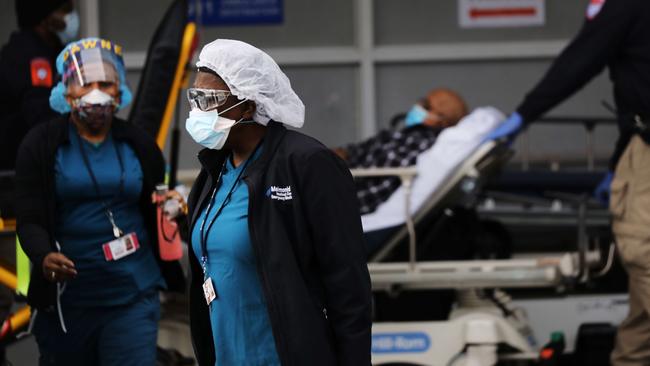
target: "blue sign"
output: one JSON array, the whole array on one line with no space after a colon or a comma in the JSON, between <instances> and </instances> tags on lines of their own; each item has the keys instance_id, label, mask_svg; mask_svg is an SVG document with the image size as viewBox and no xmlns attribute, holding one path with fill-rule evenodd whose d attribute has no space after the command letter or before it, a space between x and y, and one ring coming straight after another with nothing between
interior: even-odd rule
<instances>
[{"instance_id":1,"label":"blue sign","mask_svg":"<svg viewBox=\"0 0 650 366\"><path fill-rule=\"evenodd\" d=\"M410 332L408 333L381 333L372 335L372 353L422 353L428 351L431 346L431 342L429 337L427 334L420 332Z\"/></svg>"},{"instance_id":2,"label":"blue sign","mask_svg":"<svg viewBox=\"0 0 650 366\"><path fill-rule=\"evenodd\" d=\"M283 0L190 0L189 5L190 19L197 20L199 24L215 26L230 25L251 25L274 24L282 24L284 12L283 5Z\"/></svg>"}]
</instances>

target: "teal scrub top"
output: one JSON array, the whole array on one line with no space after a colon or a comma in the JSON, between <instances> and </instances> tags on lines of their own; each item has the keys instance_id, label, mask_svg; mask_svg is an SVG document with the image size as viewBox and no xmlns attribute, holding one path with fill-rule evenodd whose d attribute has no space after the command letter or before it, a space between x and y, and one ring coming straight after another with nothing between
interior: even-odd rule
<instances>
[{"instance_id":1,"label":"teal scrub top","mask_svg":"<svg viewBox=\"0 0 650 366\"><path fill-rule=\"evenodd\" d=\"M228 158L222 176L222 182L218 189L212 208L208 214L205 226L207 228L222 205L228 193L234 185L232 196L217 218L207 236L207 248L208 254L207 275L211 278L217 297L210 305L210 317L215 348L217 365L270 366L280 365L268 313L257 270L256 259L249 234L248 213L249 196L246 182L236 179L247 164L243 162L236 169ZM202 257L200 239L201 224L205 218L208 205L205 205L192 230L192 248L200 262ZM258 148L251 158L251 162L259 157L262 148Z\"/></svg>"},{"instance_id":2,"label":"teal scrub top","mask_svg":"<svg viewBox=\"0 0 650 366\"><path fill-rule=\"evenodd\" d=\"M154 256L139 205L143 181L143 175L140 163L134 151L127 143L114 141L110 134L102 143L95 145L78 137L75 127L70 126L70 143L59 147L55 159L56 223L55 237L61 248L61 252L74 262L78 274L76 278L68 281L62 297L62 303L69 306L105 306L127 304L143 295L164 287L165 283ZM115 261L106 261L101 245L114 239L112 227L102 204L102 200L110 205L117 224L125 234L135 232L141 247L134 253ZM82 157L79 142L81 142L99 186L101 196L98 196ZM123 162L124 172L123 192L119 193L121 170L115 147L119 150Z\"/></svg>"}]
</instances>

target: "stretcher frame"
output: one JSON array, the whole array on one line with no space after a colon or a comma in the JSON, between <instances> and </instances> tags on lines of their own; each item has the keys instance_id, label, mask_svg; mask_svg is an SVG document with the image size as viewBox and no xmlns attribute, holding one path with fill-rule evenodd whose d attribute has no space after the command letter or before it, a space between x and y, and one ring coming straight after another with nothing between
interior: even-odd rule
<instances>
[{"instance_id":1,"label":"stretcher frame","mask_svg":"<svg viewBox=\"0 0 650 366\"><path fill-rule=\"evenodd\" d=\"M458 194L464 195L469 204L474 204L479 191L486 178L513 155L507 144L489 141L482 144L452 172L443 181L415 213L411 216L411 197L413 181L418 176L416 167L392 168L355 169L351 171L354 177L398 176L405 191L405 224L368 263L373 290L392 292L406 290L457 289L460 296L457 307L448 320L439 322L416 322L374 323L372 360L375 365L397 362L412 362L421 365L464 365L491 366L504 359L532 360L537 358L537 345L528 328L525 314L505 315L499 307L488 302L462 301L463 297L471 296L483 289L516 288L552 288L563 289L575 283L589 280L590 270L601 262L600 250L589 251L586 233L586 204L579 205L577 252L527 259L444 261L419 261L416 255L417 241L415 226L432 210L443 211L452 203L458 203ZM403 242L408 235L409 262L382 262L396 246ZM505 354L500 353L498 345L508 345L511 351ZM417 350L399 348L418 344L425 345ZM509 306L509 299L500 305Z\"/></svg>"},{"instance_id":2,"label":"stretcher frame","mask_svg":"<svg viewBox=\"0 0 650 366\"><path fill-rule=\"evenodd\" d=\"M585 238L579 231L578 248L576 252L533 259L446 261L418 261L416 254L417 239L415 227L431 210L442 211L452 202L457 202L459 194L470 200L476 196L486 178L512 155L512 151L502 143L489 141L482 144L450 174L443 181L437 189L431 193L419 209L411 216L411 189L418 170L414 167L358 169L350 170L354 177L398 176L401 180L405 193L404 207L405 225L394 234L383 248L371 258L368 265L374 289L447 289L560 287L573 280L584 280L588 273L587 267L591 267L601 262L600 251L588 251ZM392 250L408 236L409 256L408 262L391 263L382 263Z\"/></svg>"}]
</instances>

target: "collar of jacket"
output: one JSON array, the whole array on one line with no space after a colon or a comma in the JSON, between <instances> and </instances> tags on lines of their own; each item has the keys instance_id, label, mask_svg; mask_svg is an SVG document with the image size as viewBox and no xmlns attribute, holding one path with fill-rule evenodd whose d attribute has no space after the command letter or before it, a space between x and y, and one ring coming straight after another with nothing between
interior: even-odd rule
<instances>
[{"instance_id":1,"label":"collar of jacket","mask_svg":"<svg viewBox=\"0 0 650 366\"><path fill-rule=\"evenodd\" d=\"M262 152L260 156L243 174L243 179L250 175L250 172L256 171L258 167L264 167L270 159L286 133L286 128L281 122L270 121L267 127L267 132L264 138L264 144ZM217 150L205 148L198 153L198 157L203 169L209 173L213 181L217 178L218 168L223 162L226 157L232 152L228 149L224 150Z\"/></svg>"}]
</instances>

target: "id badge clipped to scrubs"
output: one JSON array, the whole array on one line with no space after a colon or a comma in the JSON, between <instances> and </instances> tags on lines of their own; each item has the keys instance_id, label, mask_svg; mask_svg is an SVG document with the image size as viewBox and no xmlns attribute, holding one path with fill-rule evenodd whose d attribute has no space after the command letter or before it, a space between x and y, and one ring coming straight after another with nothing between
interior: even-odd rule
<instances>
[{"instance_id":1,"label":"id badge clipped to scrubs","mask_svg":"<svg viewBox=\"0 0 650 366\"><path fill-rule=\"evenodd\" d=\"M138 250L139 246L140 247L137 236L135 232L133 232L106 243L102 246L106 261L111 261L118 260L131 254Z\"/></svg>"},{"instance_id":2,"label":"id badge clipped to scrubs","mask_svg":"<svg viewBox=\"0 0 650 366\"><path fill-rule=\"evenodd\" d=\"M208 306L210 305L212 301L216 299L216 294L212 281L210 277L207 277L202 286L203 286L203 290L205 299Z\"/></svg>"},{"instance_id":3,"label":"id badge clipped to scrubs","mask_svg":"<svg viewBox=\"0 0 650 366\"><path fill-rule=\"evenodd\" d=\"M216 290L215 290L212 279L207 274L207 257L203 256L202 259L202 267L205 280L204 281L202 286L204 294L204 297L208 306L217 298Z\"/></svg>"}]
</instances>

